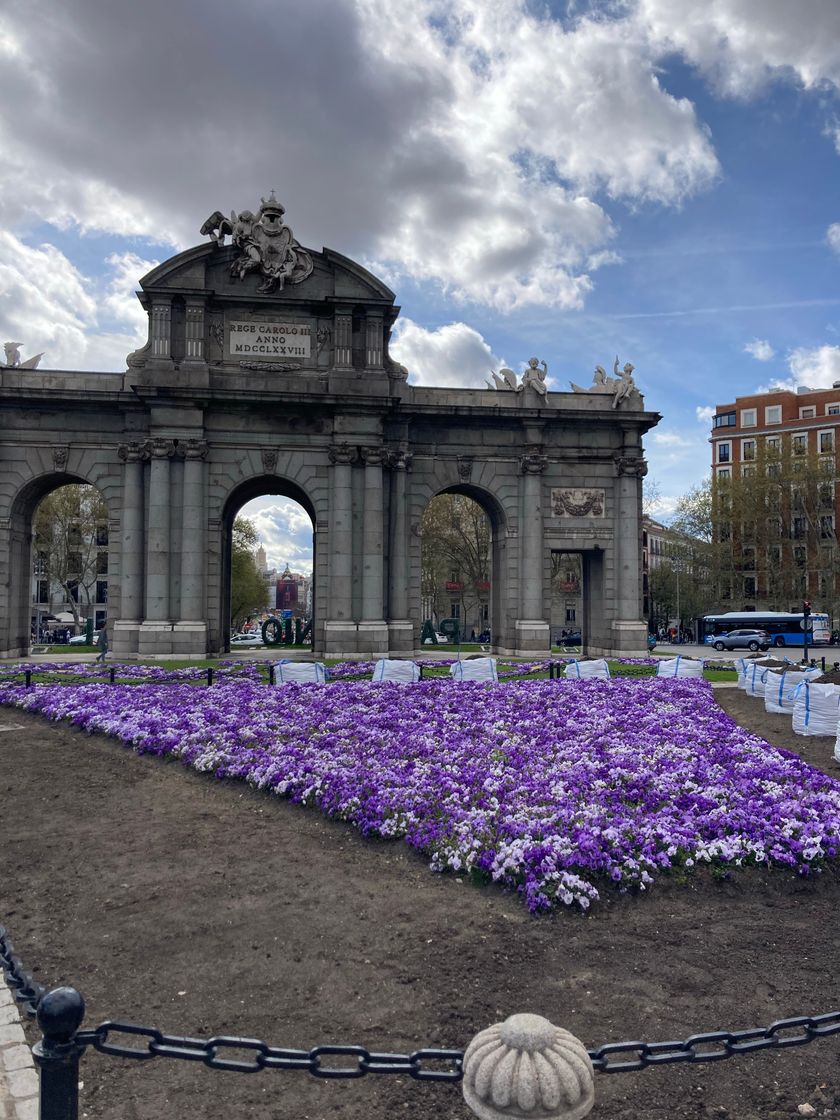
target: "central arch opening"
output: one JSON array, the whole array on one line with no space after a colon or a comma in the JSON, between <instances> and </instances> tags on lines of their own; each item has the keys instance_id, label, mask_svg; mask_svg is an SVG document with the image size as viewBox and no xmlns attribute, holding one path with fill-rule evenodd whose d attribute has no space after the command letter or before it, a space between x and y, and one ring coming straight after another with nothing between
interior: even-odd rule
<instances>
[{"instance_id":1,"label":"central arch opening","mask_svg":"<svg viewBox=\"0 0 840 1120\"><path fill-rule=\"evenodd\" d=\"M433 632L450 640L457 634L461 641L499 644L494 621L500 618L498 581L494 577L501 569L499 553L503 536L500 531L501 515L487 495L475 487L464 485L442 491L430 499L421 519L421 621L428 636Z\"/></svg>"},{"instance_id":2,"label":"central arch opening","mask_svg":"<svg viewBox=\"0 0 840 1120\"><path fill-rule=\"evenodd\" d=\"M277 618L283 624L282 643L311 645L315 622L315 599L314 582L316 542L314 509L305 493L294 484L275 477L253 479L232 493L225 507L222 528L221 648L225 651L238 648L262 648L262 627L265 620ZM277 628L272 625L271 632L276 636Z\"/></svg>"}]
</instances>

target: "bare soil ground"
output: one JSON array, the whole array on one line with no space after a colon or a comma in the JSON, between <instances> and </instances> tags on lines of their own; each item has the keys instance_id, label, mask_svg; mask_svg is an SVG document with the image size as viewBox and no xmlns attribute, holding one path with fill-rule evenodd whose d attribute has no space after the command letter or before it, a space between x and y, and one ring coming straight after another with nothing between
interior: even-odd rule
<instances>
[{"instance_id":1,"label":"bare soil ground","mask_svg":"<svg viewBox=\"0 0 840 1120\"><path fill-rule=\"evenodd\" d=\"M29 714L0 708L0 914L24 963L45 985L74 984L87 1000L86 1028L109 1018L152 1025L169 1033L203 1037L231 1033L298 1049L335 1041L402 1053L423 1046L464 1048L476 1032L516 1011L532 1010L575 1032L588 1047L628 1039L681 1039L699 1031L760 1026L788 1016L838 1008L840 874L833 870L811 880L749 868L722 882L700 872L681 882L664 878L644 895L611 894L591 913L531 917L516 897L431 872L403 843L363 840L349 827L236 784L223 783ZM92 1120L219 1120L259 1118L374 1120L403 1116L421 1120L468 1116L457 1085L417 1083L400 1075L331 1083L297 1072L214 1072L195 1062L118 1060L88 1050L82 1062L81 1112ZM617 1120L673 1118L779 1120L809 1101L819 1116L840 1115L839 1035L806 1046L702 1064L596 1077L596 1116ZM766 715L761 702L729 688L715 697L740 723L837 777L832 740L795 737L787 717Z\"/></svg>"}]
</instances>

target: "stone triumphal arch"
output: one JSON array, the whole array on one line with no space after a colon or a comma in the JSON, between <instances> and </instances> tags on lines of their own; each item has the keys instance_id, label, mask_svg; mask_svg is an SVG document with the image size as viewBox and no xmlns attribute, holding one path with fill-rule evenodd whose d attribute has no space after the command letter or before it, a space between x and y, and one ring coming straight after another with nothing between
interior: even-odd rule
<instances>
[{"instance_id":1,"label":"stone triumphal arch","mask_svg":"<svg viewBox=\"0 0 840 1120\"><path fill-rule=\"evenodd\" d=\"M150 321L147 345L129 356L125 372L49 371L7 363L0 373L0 657L29 652L33 513L42 496L67 481L95 484L107 504L110 519L109 612L115 656L200 656L225 650L228 639L230 527L238 506L256 494L283 494L301 503L312 519L315 541L313 648L318 655L409 655L418 645L420 625L420 519L430 498L458 490L481 502L493 524L491 622L495 651L537 654L549 651L550 552L580 553L584 568L584 630L590 652L640 653L646 649L646 628L641 619L640 536L643 435L660 417L645 410L628 365L611 378L599 367L591 387L546 393L544 366L533 358L521 378L508 369L493 374L486 390L416 388L389 354L389 335L399 312L393 292L361 266L332 250L307 251L295 239L273 194L256 213L213 214L201 231L209 240L164 262L142 278L139 297Z\"/></svg>"}]
</instances>

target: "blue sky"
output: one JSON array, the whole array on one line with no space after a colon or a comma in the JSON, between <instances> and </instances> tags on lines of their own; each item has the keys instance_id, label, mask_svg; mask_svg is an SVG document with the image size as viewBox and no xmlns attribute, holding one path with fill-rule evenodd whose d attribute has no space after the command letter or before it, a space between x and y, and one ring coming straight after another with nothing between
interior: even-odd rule
<instances>
[{"instance_id":1,"label":"blue sky","mask_svg":"<svg viewBox=\"0 0 840 1120\"><path fill-rule=\"evenodd\" d=\"M306 5L244 0L233 10L215 0L110 0L10 0L0 14L0 119L4 156L0 173L0 334L23 343L23 357L45 350L42 368L122 369L126 354L144 341L144 316L132 292L151 264L199 241L198 228L210 211L251 208L274 186L299 241L315 249L326 245L364 262L394 287L403 313L393 350L416 384L481 387L491 368L521 366L533 353L548 363L550 389L588 382L596 364L631 361L647 407L664 416L645 443L661 519L667 520L678 498L708 474L709 412L715 405L771 385L825 387L840 379L840 5L836 0L628 0L540 4L506 0L311 0ZM273 563L305 570L311 550L307 521L287 503L264 500L252 510Z\"/></svg>"}]
</instances>

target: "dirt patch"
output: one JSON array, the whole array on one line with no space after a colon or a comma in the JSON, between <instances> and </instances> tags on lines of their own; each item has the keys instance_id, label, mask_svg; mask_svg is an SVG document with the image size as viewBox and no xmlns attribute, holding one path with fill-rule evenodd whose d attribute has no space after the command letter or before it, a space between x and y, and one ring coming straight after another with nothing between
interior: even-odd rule
<instances>
[{"instance_id":1,"label":"dirt patch","mask_svg":"<svg viewBox=\"0 0 840 1120\"><path fill-rule=\"evenodd\" d=\"M26 966L45 984L73 983L88 1000L87 1027L109 1018L151 1024L169 1033L203 1037L231 1033L298 1049L335 1041L402 1053L424 1046L464 1048L475 1032L516 1011L532 1010L575 1032L588 1047L628 1039L681 1039L700 1031L756 1027L796 1014L827 1012L840 1005L835 991L840 875L833 870L812 879L750 868L721 881L699 872L682 882L663 878L646 894L609 895L590 913L531 917L516 897L428 871L425 861L398 842L362 840L351 828L257 791L186 771L176 763L136 756L114 742L9 709L0 711L0 913ZM92 1120L220 1120L258 1118L377 1120L401 1116L422 1120L468 1116L457 1085L416 1083L400 1075L330 1083L298 1072L239 1075L174 1061L131 1062L88 1052L82 1062L81 1111ZM839 1037L796 1048L741 1057L715 1064L682 1065L596 1078L597 1116L619 1120L685 1117L777 1120L810 1099L820 1115L840 1114ZM765 714L762 702L732 688L714 694L737 722L839 778L831 740L794 737L789 717Z\"/></svg>"}]
</instances>

